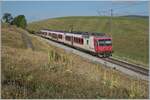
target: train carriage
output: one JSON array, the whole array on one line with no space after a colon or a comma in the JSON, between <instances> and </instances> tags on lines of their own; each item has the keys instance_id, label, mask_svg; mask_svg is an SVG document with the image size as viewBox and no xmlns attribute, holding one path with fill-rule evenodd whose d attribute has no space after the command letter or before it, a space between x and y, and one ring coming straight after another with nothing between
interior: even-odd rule
<instances>
[{"instance_id":1,"label":"train carriage","mask_svg":"<svg viewBox=\"0 0 150 100\"><path fill-rule=\"evenodd\" d=\"M72 33L60 31L46 30L45 29L40 31L41 35L41 36L57 41L71 46L85 50L93 53L99 56L103 57L107 57L112 55L112 38L105 35L99 36L100 35L95 35L83 32L74 32Z\"/></svg>"}]
</instances>

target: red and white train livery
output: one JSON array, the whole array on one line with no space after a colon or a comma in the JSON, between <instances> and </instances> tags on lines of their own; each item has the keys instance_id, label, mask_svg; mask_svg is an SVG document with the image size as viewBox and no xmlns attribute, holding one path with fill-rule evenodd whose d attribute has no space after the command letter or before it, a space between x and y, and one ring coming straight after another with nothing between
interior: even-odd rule
<instances>
[{"instance_id":1,"label":"red and white train livery","mask_svg":"<svg viewBox=\"0 0 150 100\"><path fill-rule=\"evenodd\" d=\"M97 55L99 56L108 57L112 55L112 38L105 35L95 35L90 33L82 32L78 33L80 32L70 32L56 31L44 29L42 30L40 30L40 35L43 37L45 37L62 43L72 46L76 48L79 48L87 51Z\"/></svg>"}]
</instances>

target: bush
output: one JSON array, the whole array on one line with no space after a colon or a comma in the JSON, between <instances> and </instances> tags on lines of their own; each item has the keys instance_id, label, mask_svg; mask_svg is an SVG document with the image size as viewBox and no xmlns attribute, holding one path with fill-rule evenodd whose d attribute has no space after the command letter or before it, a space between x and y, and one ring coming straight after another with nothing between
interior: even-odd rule
<instances>
[{"instance_id":1,"label":"bush","mask_svg":"<svg viewBox=\"0 0 150 100\"><path fill-rule=\"evenodd\" d=\"M16 27L26 28L27 24L27 23L26 19L24 15L18 15L17 18L16 16L12 22L12 24L18 26Z\"/></svg>"}]
</instances>

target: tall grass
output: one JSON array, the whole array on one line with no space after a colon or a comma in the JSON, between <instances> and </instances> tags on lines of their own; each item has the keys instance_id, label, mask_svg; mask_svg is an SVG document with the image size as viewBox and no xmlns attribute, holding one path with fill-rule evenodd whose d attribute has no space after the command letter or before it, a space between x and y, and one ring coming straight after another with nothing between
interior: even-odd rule
<instances>
[{"instance_id":1,"label":"tall grass","mask_svg":"<svg viewBox=\"0 0 150 100\"><path fill-rule=\"evenodd\" d=\"M70 55L75 61L81 58L74 58L72 55L58 54L54 51L50 51L50 53L36 52L29 50L28 51L20 49L15 49L6 47L2 50L6 52L4 53L3 51L2 60L2 67L3 65L2 71L4 78L2 81L2 98L147 98L148 96L148 83L146 82L137 81L124 76L120 74L114 70L100 68L99 69L100 65L91 64L85 61L83 62L87 64L79 65L75 65L73 60L69 59ZM81 74L77 71L81 71L81 70L85 71Z\"/></svg>"}]
</instances>

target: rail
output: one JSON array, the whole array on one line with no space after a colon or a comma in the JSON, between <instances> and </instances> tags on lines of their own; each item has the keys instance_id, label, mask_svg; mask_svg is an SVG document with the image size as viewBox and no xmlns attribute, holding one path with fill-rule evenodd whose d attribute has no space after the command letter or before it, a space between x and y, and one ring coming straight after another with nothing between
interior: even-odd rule
<instances>
[{"instance_id":1,"label":"rail","mask_svg":"<svg viewBox=\"0 0 150 100\"><path fill-rule=\"evenodd\" d=\"M149 74L149 70L143 67L133 64L122 61L114 59L115 58L103 58L103 60L104 60L111 63L116 64L123 67L138 73L148 76Z\"/></svg>"}]
</instances>

